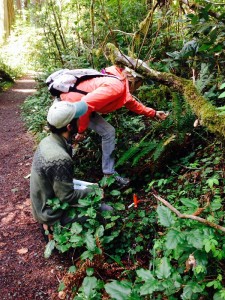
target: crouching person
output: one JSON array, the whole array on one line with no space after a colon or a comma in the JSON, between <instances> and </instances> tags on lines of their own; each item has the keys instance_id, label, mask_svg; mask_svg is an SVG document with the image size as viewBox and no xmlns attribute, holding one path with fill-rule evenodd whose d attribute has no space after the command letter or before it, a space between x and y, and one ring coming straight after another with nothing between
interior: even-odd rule
<instances>
[{"instance_id":1,"label":"crouching person","mask_svg":"<svg viewBox=\"0 0 225 300\"><path fill-rule=\"evenodd\" d=\"M34 155L31 172L30 185L30 193L33 216L38 223L42 224L44 230L50 230L51 226L57 221L60 221L62 225L68 223L68 217L64 215L63 210L59 209L54 211L47 203L48 199L58 198L62 203L65 202L72 205L77 203L79 199L86 197L92 190L87 188L82 190L78 190L74 189L73 180L74 175L73 170L72 149L69 143L72 136L78 132L78 127L79 117L83 115L88 109L87 104L83 101L72 103L64 101L55 103L51 106L48 112L47 119L51 134L41 141Z\"/></svg>"}]
</instances>

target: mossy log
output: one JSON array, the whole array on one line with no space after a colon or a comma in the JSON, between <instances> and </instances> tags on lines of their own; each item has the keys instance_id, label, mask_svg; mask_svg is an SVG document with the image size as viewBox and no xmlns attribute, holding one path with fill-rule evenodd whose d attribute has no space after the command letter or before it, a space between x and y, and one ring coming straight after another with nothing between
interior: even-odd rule
<instances>
[{"instance_id":1,"label":"mossy log","mask_svg":"<svg viewBox=\"0 0 225 300\"><path fill-rule=\"evenodd\" d=\"M200 121L200 124L204 126L211 132L215 134L219 134L223 139L225 136L225 115L219 115L219 112L215 106L214 106L198 92L197 88L193 85L192 81L177 76L170 73L160 72L150 68L145 62L139 59L135 59L123 54L116 46L110 43L106 45L105 52L106 57L114 64L122 66L126 66L135 70L144 76L160 83L167 86L183 95L185 99L189 104L192 110Z\"/></svg>"}]
</instances>

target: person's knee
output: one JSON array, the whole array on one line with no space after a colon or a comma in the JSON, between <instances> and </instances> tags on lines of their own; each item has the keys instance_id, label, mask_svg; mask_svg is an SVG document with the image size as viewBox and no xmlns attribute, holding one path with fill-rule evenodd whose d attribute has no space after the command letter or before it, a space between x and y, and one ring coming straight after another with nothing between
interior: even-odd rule
<instances>
[{"instance_id":1,"label":"person's knee","mask_svg":"<svg viewBox=\"0 0 225 300\"><path fill-rule=\"evenodd\" d=\"M105 139L115 139L115 129L114 127L110 125L110 126L107 127L107 129L102 137Z\"/></svg>"}]
</instances>

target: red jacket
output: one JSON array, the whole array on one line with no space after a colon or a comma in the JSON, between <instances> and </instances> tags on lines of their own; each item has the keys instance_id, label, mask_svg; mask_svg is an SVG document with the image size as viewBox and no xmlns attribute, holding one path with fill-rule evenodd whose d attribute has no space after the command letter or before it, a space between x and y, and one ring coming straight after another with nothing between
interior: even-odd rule
<instances>
[{"instance_id":1,"label":"red jacket","mask_svg":"<svg viewBox=\"0 0 225 300\"><path fill-rule=\"evenodd\" d=\"M92 112L96 112L104 114L112 112L124 106L128 109L138 114L144 115L153 118L157 112L153 109L145 106L133 98L129 91L129 86L128 81L123 73L123 69L115 66L112 66L105 69L108 75L109 74L117 76L117 78L113 77L99 77L87 80L80 83L76 88L89 93L85 95L76 92L62 93L60 96L61 100L64 101L76 102L81 100L85 101L88 105L88 110L86 114L79 118L79 133L81 133L87 129L89 122L89 117Z\"/></svg>"}]
</instances>

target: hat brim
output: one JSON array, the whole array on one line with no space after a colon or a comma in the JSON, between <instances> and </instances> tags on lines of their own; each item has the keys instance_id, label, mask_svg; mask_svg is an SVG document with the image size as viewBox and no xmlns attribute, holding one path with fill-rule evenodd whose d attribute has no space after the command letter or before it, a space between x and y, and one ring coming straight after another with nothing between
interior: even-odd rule
<instances>
[{"instance_id":1,"label":"hat brim","mask_svg":"<svg viewBox=\"0 0 225 300\"><path fill-rule=\"evenodd\" d=\"M86 102L84 101L79 101L75 103L74 104L76 108L76 112L74 116L74 118L78 118L86 113L88 109L88 106Z\"/></svg>"}]
</instances>

